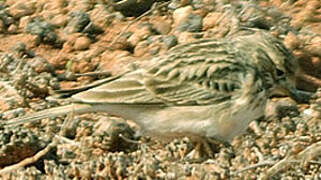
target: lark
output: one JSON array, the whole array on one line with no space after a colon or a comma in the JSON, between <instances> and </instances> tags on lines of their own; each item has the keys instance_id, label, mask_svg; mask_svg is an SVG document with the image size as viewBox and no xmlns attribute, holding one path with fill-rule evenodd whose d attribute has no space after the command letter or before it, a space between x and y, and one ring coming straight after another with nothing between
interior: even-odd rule
<instances>
[{"instance_id":1,"label":"lark","mask_svg":"<svg viewBox=\"0 0 321 180\"><path fill-rule=\"evenodd\" d=\"M181 135L213 138L228 142L246 130L250 122L263 116L267 100L271 97L277 95L291 95L295 87L294 81L298 67L298 63L291 52L278 40L267 32L253 29L244 31L222 39L201 39L190 43L179 45L169 50L166 54L151 58L146 65L96 84L88 88L81 89L71 96L72 104L45 110L11 120L5 123L6 126L13 126L42 119L48 117L54 117L70 113L80 114L94 112L105 112L131 120L138 124L146 135L167 137Z\"/></svg>"}]
</instances>

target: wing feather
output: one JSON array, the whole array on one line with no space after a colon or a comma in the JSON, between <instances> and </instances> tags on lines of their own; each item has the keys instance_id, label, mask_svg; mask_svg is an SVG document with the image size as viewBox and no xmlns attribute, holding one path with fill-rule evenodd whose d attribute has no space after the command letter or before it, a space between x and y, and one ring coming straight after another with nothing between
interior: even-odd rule
<instances>
[{"instance_id":1,"label":"wing feather","mask_svg":"<svg viewBox=\"0 0 321 180\"><path fill-rule=\"evenodd\" d=\"M183 82L179 80L179 76L170 80L164 77L154 76L145 72L136 72L134 73L130 73L115 80L72 96L72 98L75 102L92 103L127 104L139 104L162 105L168 105L172 104L179 105L193 105L197 104L202 105L206 105L212 103L229 99L235 92L226 90L228 88L213 88L211 84L220 84L214 80L207 79L208 83L204 86L204 76L203 79L203 83L199 80L195 80L187 82Z\"/></svg>"},{"instance_id":2,"label":"wing feather","mask_svg":"<svg viewBox=\"0 0 321 180\"><path fill-rule=\"evenodd\" d=\"M203 51L197 51L197 47L185 46L181 46L168 54L151 60L151 66L130 72L114 80L72 96L73 100L77 102L93 103L126 104L163 105L178 105L185 106L198 104L199 105L206 105L228 100L239 93L244 85L244 80L241 76L245 76L247 72L245 62L241 62L244 57L238 59L237 51L232 51L233 55L229 54L229 51L223 51L216 49L206 49L206 45L213 45L217 47L217 42L213 41L200 41L200 45L205 45ZM220 52L215 54L215 50Z\"/></svg>"},{"instance_id":3,"label":"wing feather","mask_svg":"<svg viewBox=\"0 0 321 180\"><path fill-rule=\"evenodd\" d=\"M126 74L118 79L88 90L74 95L73 94L72 98L74 102L93 103L128 104L162 104L163 102L157 98L152 96L150 92L147 91L145 86L143 82L144 78L140 71L135 72Z\"/></svg>"}]
</instances>

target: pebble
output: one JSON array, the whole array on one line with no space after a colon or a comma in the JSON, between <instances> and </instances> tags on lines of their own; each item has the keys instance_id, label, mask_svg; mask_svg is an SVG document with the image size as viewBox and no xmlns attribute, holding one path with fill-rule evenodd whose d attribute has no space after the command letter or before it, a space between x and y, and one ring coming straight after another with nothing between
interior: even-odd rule
<instances>
[{"instance_id":1,"label":"pebble","mask_svg":"<svg viewBox=\"0 0 321 180\"><path fill-rule=\"evenodd\" d=\"M59 41L59 38L55 31L55 27L51 24L44 20L40 18L36 18L34 19L28 23L25 29L26 32L33 35L37 36L40 42L60 46L58 45Z\"/></svg>"},{"instance_id":2,"label":"pebble","mask_svg":"<svg viewBox=\"0 0 321 180\"><path fill-rule=\"evenodd\" d=\"M130 54L130 52L123 50L115 50L111 51L106 51L101 54L99 66L96 68L102 71L109 71L113 73L119 73L124 70L122 62L123 60L131 57ZM129 64L129 62L126 62L126 64Z\"/></svg>"},{"instance_id":3,"label":"pebble","mask_svg":"<svg viewBox=\"0 0 321 180\"><path fill-rule=\"evenodd\" d=\"M112 12L108 11L105 6L104 4L96 4L93 10L90 12L90 16L93 23L98 27L102 29L107 28L110 23L113 20L117 19L116 15L114 15L115 13L112 15L111 16ZM115 12L121 15L119 16L124 16L117 12Z\"/></svg>"},{"instance_id":4,"label":"pebble","mask_svg":"<svg viewBox=\"0 0 321 180\"><path fill-rule=\"evenodd\" d=\"M116 11L120 11L123 15L128 17L131 16L136 16L136 17L142 14L150 9L154 2L155 1L149 0L130 0L128 1L120 1L115 3L114 6L114 7Z\"/></svg>"},{"instance_id":5,"label":"pebble","mask_svg":"<svg viewBox=\"0 0 321 180\"><path fill-rule=\"evenodd\" d=\"M19 29L23 29L26 28L28 23L32 20L31 16L25 16L21 18L20 17L19 23L19 27L18 25Z\"/></svg>"},{"instance_id":6,"label":"pebble","mask_svg":"<svg viewBox=\"0 0 321 180\"><path fill-rule=\"evenodd\" d=\"M299 115L298 108L295 101L290 98L279 98L277 99L273 99L268 102L266 107L265 116L268 118L282 118L286 116L291 116L293 117Z\"/></svg>"},{"instance_id":7,"label":"pebble","mask_svg":"<svg viewBox=\"0 0 321 180\"><path fill-rule=\"evenodd\" d=\"M44 58L39 56L36 56L36 57L32 59L32 60L28 62L31 67L33 67L36 72L39 73L45 72L54 73L54 69L53 65L48 62L47 59Z\"/></svg>"},{"instance_id":8,"label":"pebble","mask_svg":"<svg viewBox=\"0 0 321 180\"><path fill-rule=\"evenodd\" d=\"M9 13L16 19L18 19L24 16L27 16L33 14L36 10L36 2L38 1L33 0L31 1L19 1L14 4L13 5L9 7Z\"/></svg>"},{"instance_id":9,"label":"pebble","mask_svg":"<svg viewBox=\"0 0 321 180\"><path fill-rule=\"evenodd\" d=\"M67 26L65 30L67 33L71 33L82 32L85 28L90 22L90 16L86 13L82 11L74 11L76 12L72 12L70 16L72 18L69 21Z\"/></svg>"},{"instance_id":10,"label":"pebble","mask_svg":"<svg viewBox=\"0 0 321 180\"><path fill-rule=\"evenodd\" d=\"M24 99L14 87L12 84L2 81L0 81L0 93L1 91L0 100L0 111L2 112L19 107L23 106L24 104Z\"/></svg>"},{"instance_id":11,"label":"pebble","mask_svg":"<svg viewBox=\"0 0 321 180\"><path fill-rule=\"evenodd\" d=\"M129 42L131 46L135 47L139 42L146 39L151 35L152 35L151 26L151 24L145 24L143 25L139 25L142 27L140 27L135 31L133 33L128 39L128 43Z\"/></svg>"},{"instance_id":12,"label":"pebble","mask_svg":"<svg viewBox=\"0 0 321 180\"><path fill-rule=\"evenodd\" d=\"M91 41L88 37L84 36L82 36L80 37L75 40L74 47L75 50L84 50L89 49L90 43L91 45Z\"/></svg>"},{"instance_id":13,"label":"pebble","mask_svg":"<svg viewBox=\"0 0 321 180\"><path fill-rule=\"evenodd\" d=\"M173 14L174 25L175 29L176 29L178 25L182 24L188 17L192 12L193 10L192 6L187 6L185 7L179 8L174 11Z\"/></svg>"},{"instance_id":14,"label":"pebble","mask_svg":"<svg viewBox=\"0 0 321 180\"><path fill-rule=\"evenodd\" d=\"M166 53L166 51L177 44L177 38L173 35L154 35L152 36L151 36L146 40L139 42L136 47L135 45L134 52L134 56L138 57L151 56L155 56L157 55Z\"/></svg>"},{"instance_id":15,"label":"pebble","mask_svg":"<svg viewBox=\"0 0 321 180\"><path fill-rule=\"evenodd\" d=\"M219 12L213 12L209 13L204 17L203 22L203 30L207 30L212 28L217 24L219 19L221 18L223 14Z\"/></svg>"},{"instance_id":16,"label":"pebble","mask_svg":"<svg viewBox=\"0 0 321 180\"><path fill-rule=\"evenodd\" d=\"M302 43L298 37L292 32L289 32L285 38L284 40L284 44L285 44L287 48L292 49L292 50L298 48Z\"/></svg>"},{"instance_id":17,"label":"pebble","mask_svg":"<svg viewBox=\"0 0 321 180\"><path fill-rule=\"evenodd\" d=\"M93 71L95 68L96 67L95 64L90 61L90 59L82 58L84 59L78 58L75 60L70 60L68 65L68 62L67 65L67 69L72 72L77 73L85 73ZM85 78L89 78L88 76L83 76L84 79ZM84 57L82 56L77 56L80 57ZM83 78L82 77L78 77L81 78Z\"/></svg>"},{"instance_id":18,"label":"pebble","mask_svg":"<svg viewBox=\"0 0 321 180\"><path fill-rule=\"evenodd\" d=\"M5 128L0 130L0 148L1 146L0 153L0 167L1 167L13 164L33 155L38 151L45 145L43 140L37 136L34 132L24 127L17 127L13 128Z\"/></svg>"},{"instance_id":19,"label":"pebble","mask_svg":"<svg viewBox=\"0 0 321 180\"><path fill-rule=\"evenodd\" d=\"M190 1L192 0L172 0L170 4L168 6L169 9L173 9L173 10L177 9L181 7L188 6L186 5L190 4Z\"/></svg>"},{"instance_id":20,"label":"pebble","mask_svg":"<svg viewBox=\"0 0 321 180\"><path fill-rule=\"evenodd\" d=\"M147 41L143 41L141 42L140 42L135 46L134 51L134 56L137 57L143 57L144 55L148 55L149 47L148 49L149 43Z\"/></svg>"},{"instance_id":21,"label":"pebble","mask_svg":"<svg viewBox=\"0 0 321 180\"><path fill-rule=\"evenodd\" d=\"M178 34L177 40L179 44L184 43L186 43L191 42L196 40L195 35L193 33L189 32L182 32Z\"/></svg>"},{"instance_id":22,"label":"pebble","mask_svg":"<svg viewBox=\"0 0 321 180\"><path fill-rule=\"evenodd\" d=\"M319 36L314 37L311 41L309 46L307 46L307 48L308 52L309 52L313 55L321 58L321 37Z\"/></svg>"},{"instance_id":23,"label":"pebble","mask_svg":"<svg viewBox=\"0 0 321 180\"><path fill-rule=\"evenodd\" d=\"M171 26L172 23L171 20L162 18L162 19L157 18L157 19L150 20L151 25L152 23L153 29L155 29L158 33L163 34L168 34L171 30L172 29ZM161 24L160 22L161 20Z\"/></svg>"},{"instance_id":24,"label":"pebble","mask_svg":"<svg viewBox=\"0 0 321 180\"><path fill-rule=\"evenodd\" d=\"M5 31L6 33L7 28L15 22L13 18L5 8L4 10L2 6L0 6L0 32L4 33Z\"/></svg>"},{"instance_id":25,"label":"pebble","mask_svg":"<svg viewBox=\"0 0 321 180\"><path fill-rule=\"evenodd\" d=\"M117 151L125 151L127 152L131 150L137 144L131 143L129 142L120 137L119 134L120 134L126 138L131 140L135 140L135 132L123 119L117 118L104 118L106 117L102 118L95 124L94 129L93 136L95 140L100 144L110 151L114 152Z\"/></svg>"},{"instance_id":26,"label":"pebble","mask_svg":"<svg viewBox=\"0 0 321 180\"><path fill-rule=\"evenodd\" d=\"M189 14L191 15L188 15L186 20L180 24L178 26L176 29L182 32L186 31L189 32L200 32L202 29L203 20L202 16L193 14Z\"/></svg>"},{"instance_id":27,"label":"pebble","mask_svg":"<svg viewBox=\"0 0 321 180\"><path fill-rule=\"evenodd\" d=\"M174 24L174 29L181 32L187 31L190 32L198 32L202 30L203 18L202 16L194 14L193 12L193 8L191 6L187 6L175 10L173 14Z\"/></svg>"},{"instance_id":28,"label":"pebble","mask_svg":"<svg viewBox=\"0 0 321 180\"><path fill-rule=\"evenodd\" d=\"M18 57L23 58L21 57L33 58L35 55L35 53L31 50L27 48L26 44L20 41L18 42L12 47L11 48L11 49Z\"/></svg>"},{"instance_id":29,"label":"pebble","mask_svg":"<svg viewBox=\"0 0 321 180\"><path fill-rule=\"evenodd\" d=\"M169 49L177 45L178 41L177 43L177 39L176 36L172 35L168 35L170 36L165 36L163 37L163 41L167 46L168 50Z\"/></svg>"},{"instance_id":30,"label":"pebble","mask_svg":"<svg viewBox=\"0 0 321 180\"><path fill-rule=\"evenodd\" d=\"M69 19L66 15L62 14L59 14L57 15L50 20L50 24L51 23L56 26L61 27L63 27L67 25Z\"/></svg>"},{"instance_id":31,"label":"pebble","mask_svg":"<svg viewBox=\"0 0 321 180\"><path fill-rule=\"evenodd\" d=\"M18 29L17 25L13 24L11 24L8 28L8 33L13 34L17 33Z\"/></svg>"}]
</instances>

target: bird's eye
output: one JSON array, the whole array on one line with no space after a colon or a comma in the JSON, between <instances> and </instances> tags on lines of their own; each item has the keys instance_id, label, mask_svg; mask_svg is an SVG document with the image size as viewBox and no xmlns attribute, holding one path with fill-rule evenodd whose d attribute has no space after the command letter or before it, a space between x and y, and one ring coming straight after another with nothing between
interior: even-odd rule
<instances>
[{"instance_id":1,"label":"bird's eye","mask_svg":"<svg viewBox=\"0 0 321 180\"><path fill-rule=\"evenodd\" d=\"M279 69L276 70L276 75L279 77L281 77L285 75L284 71L283 71Z\"/></svg>"}]
</instances>

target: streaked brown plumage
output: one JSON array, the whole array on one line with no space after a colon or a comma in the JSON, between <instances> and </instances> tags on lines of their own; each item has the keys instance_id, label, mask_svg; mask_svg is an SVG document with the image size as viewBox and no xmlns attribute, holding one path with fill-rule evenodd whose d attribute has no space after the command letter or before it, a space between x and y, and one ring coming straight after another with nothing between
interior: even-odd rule
<instances>
[{"instance_id":1,"label":"streaked brown plumage","mask_svg":"<svg viewBox=\"0 0 321 180\"><path fill-rule=\"evenodd\" d=\"M178 134L193 135L205 137L213 137L224 141L228 141L245 130L250 122L264 115L265 104L268 98L276 93L287 94L294 88L294 76L298 67L297 62L293 55L286 49L282 43L266 32L258 30L251 30L236 34L224 39L204 39L174 47L164 55L152 58L145 66L110 79L72 96L73 104L42 111L8 121L5 125L14 125L69 113L106 112L132 120L142 127L143 131L151 135L174 136Z\"/></svg>"}]
</instances>

